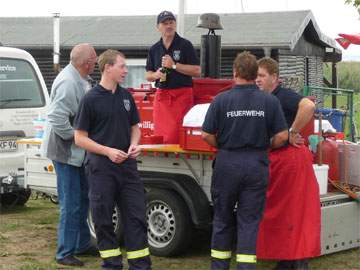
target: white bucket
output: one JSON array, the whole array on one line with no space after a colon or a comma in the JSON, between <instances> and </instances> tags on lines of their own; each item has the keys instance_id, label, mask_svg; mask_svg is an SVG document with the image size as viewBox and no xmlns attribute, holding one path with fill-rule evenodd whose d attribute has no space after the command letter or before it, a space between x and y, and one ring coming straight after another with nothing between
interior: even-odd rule
<instances>
[{"instance_id":1,"label":"white bucket","mask_svg":"<svg viewBox=\"0 0 360 270\"><path fill-rule=\"evenodd\" d=\"M320 195L323 195L327 193L328 181L328 174L329 166L325 164L320 166L316 164L313 164L314 171L316 176L319 187L319 191Z\"/></svg>"}]
</instances>

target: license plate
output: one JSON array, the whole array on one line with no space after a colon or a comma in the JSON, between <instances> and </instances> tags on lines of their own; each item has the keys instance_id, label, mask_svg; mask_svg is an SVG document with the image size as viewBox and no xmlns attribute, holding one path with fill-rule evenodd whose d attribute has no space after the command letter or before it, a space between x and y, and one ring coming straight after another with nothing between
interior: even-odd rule
<instances>
[{"instance_id":1,"label":"license plate","mask_svg":"<svg viewBox=\"0 0 360 270\"><path fill-rule=\"evenodd\" d=\"M0 152L10 152L17 151L18 146L16 142L16 139L0 139Z\"/></svg>"}]
</instances>

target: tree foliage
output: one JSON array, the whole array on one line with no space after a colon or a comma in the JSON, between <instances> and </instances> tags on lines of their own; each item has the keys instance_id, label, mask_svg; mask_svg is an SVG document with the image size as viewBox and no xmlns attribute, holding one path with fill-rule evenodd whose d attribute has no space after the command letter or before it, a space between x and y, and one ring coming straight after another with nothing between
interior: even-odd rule
<instances>
[{"instance_id":1,"label":"tree foliage","mask_svg":"<svg viewBox=\"0 0 360 270\"><path fill-rule=\"evenodd\" d=\"M360 15L360 0L345 0L345 3L348 4L353 5L356 9L357 7L357 9Z\"/></svg>"}]
</instances>

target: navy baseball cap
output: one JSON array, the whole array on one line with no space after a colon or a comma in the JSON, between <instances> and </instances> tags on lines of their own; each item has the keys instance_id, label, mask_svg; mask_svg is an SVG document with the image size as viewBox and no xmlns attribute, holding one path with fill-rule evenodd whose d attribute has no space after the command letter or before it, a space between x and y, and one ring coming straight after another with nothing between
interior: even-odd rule
<instances>
[{"instance_id":1,"label":"navy baseball cap","mask_svg":"<svg viewBox=\"0 0 360 270\"><path fill-rule=\"evenodd\" d=\"M162 11L157 17L157 24L164 22L166 20L172 20L176 21L176 19L173 13L169 11Z\"/></svg>"}]
</instances>

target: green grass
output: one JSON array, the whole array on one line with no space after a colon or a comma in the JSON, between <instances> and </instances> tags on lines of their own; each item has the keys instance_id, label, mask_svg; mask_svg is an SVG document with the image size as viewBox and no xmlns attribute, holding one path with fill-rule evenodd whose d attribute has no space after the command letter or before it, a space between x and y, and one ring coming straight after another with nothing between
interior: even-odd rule
<instances>
[{"instance_id":1,"label":"green grass","mask_svg":"<svg viewBox=\"0 0 360 270\"><path fill-rule=\"evenodd\" d=\"M339 88L355 90L353 91L360 92L360 62L348 61L344 61L346 62L341 62L337 63L337 75ZM331 65L325 62L324 67L324 76L327 80L331 82Z\"/></svg>"},{"instance_id":2,"label":"green grass","mask_svg":"<svg viewBox=\"0 0 360 270\"><path fill-rule=\"evenodd\" d=\"M54 270L59 268L54 260L56 245L56 229L58 218L58 210L57 206L48 201L42 200L30 200L25 207L10 209L5 210L0 216L0 270ZM182 256L171 258L165 258L152 256L153 270L210 270L210 265L209 248L210 238L209 233L202 232L196 234L193 238L193 243ZM360 270L360 262L359 264L360 252L358 248L333 254L324 256L311 260L311 270ZM85 264L85 268L60 268L65 269L81 270L84 269L91 270L100 269L101 259L92 257L81 257ZM274 268L275 262L269 261L259 261L257 269L269 270ZM231 269L235 269L235 263L233 260ZM124 270L128 269L126 261Z\"/></svg>"},{"instance_id":3,"label":"green grass","mask_svg":"<svg viewBox=\"0 0 360 270\"><path fill-rule=\"evenodd\" d=\"M358 132L359 135L360 131L360 75L359 77L360 71L360 62L337 62L338 80L338 87L344 89L354 90L355 95L354 96L354 107L355 111L354 116ZM324 77L331 81L331 65L326 63L324 66ZM338 99L338 104L337 108L345 108L346 101L345 98L340 96ZM345 132L348 138L350 133L349 130L349 120L347 116L346 123L346 127ZM331 107L331 97L327 97L325 101L325 107ZM360 140L360 138L357 139Z\"/></svg>"}]
</instances>

